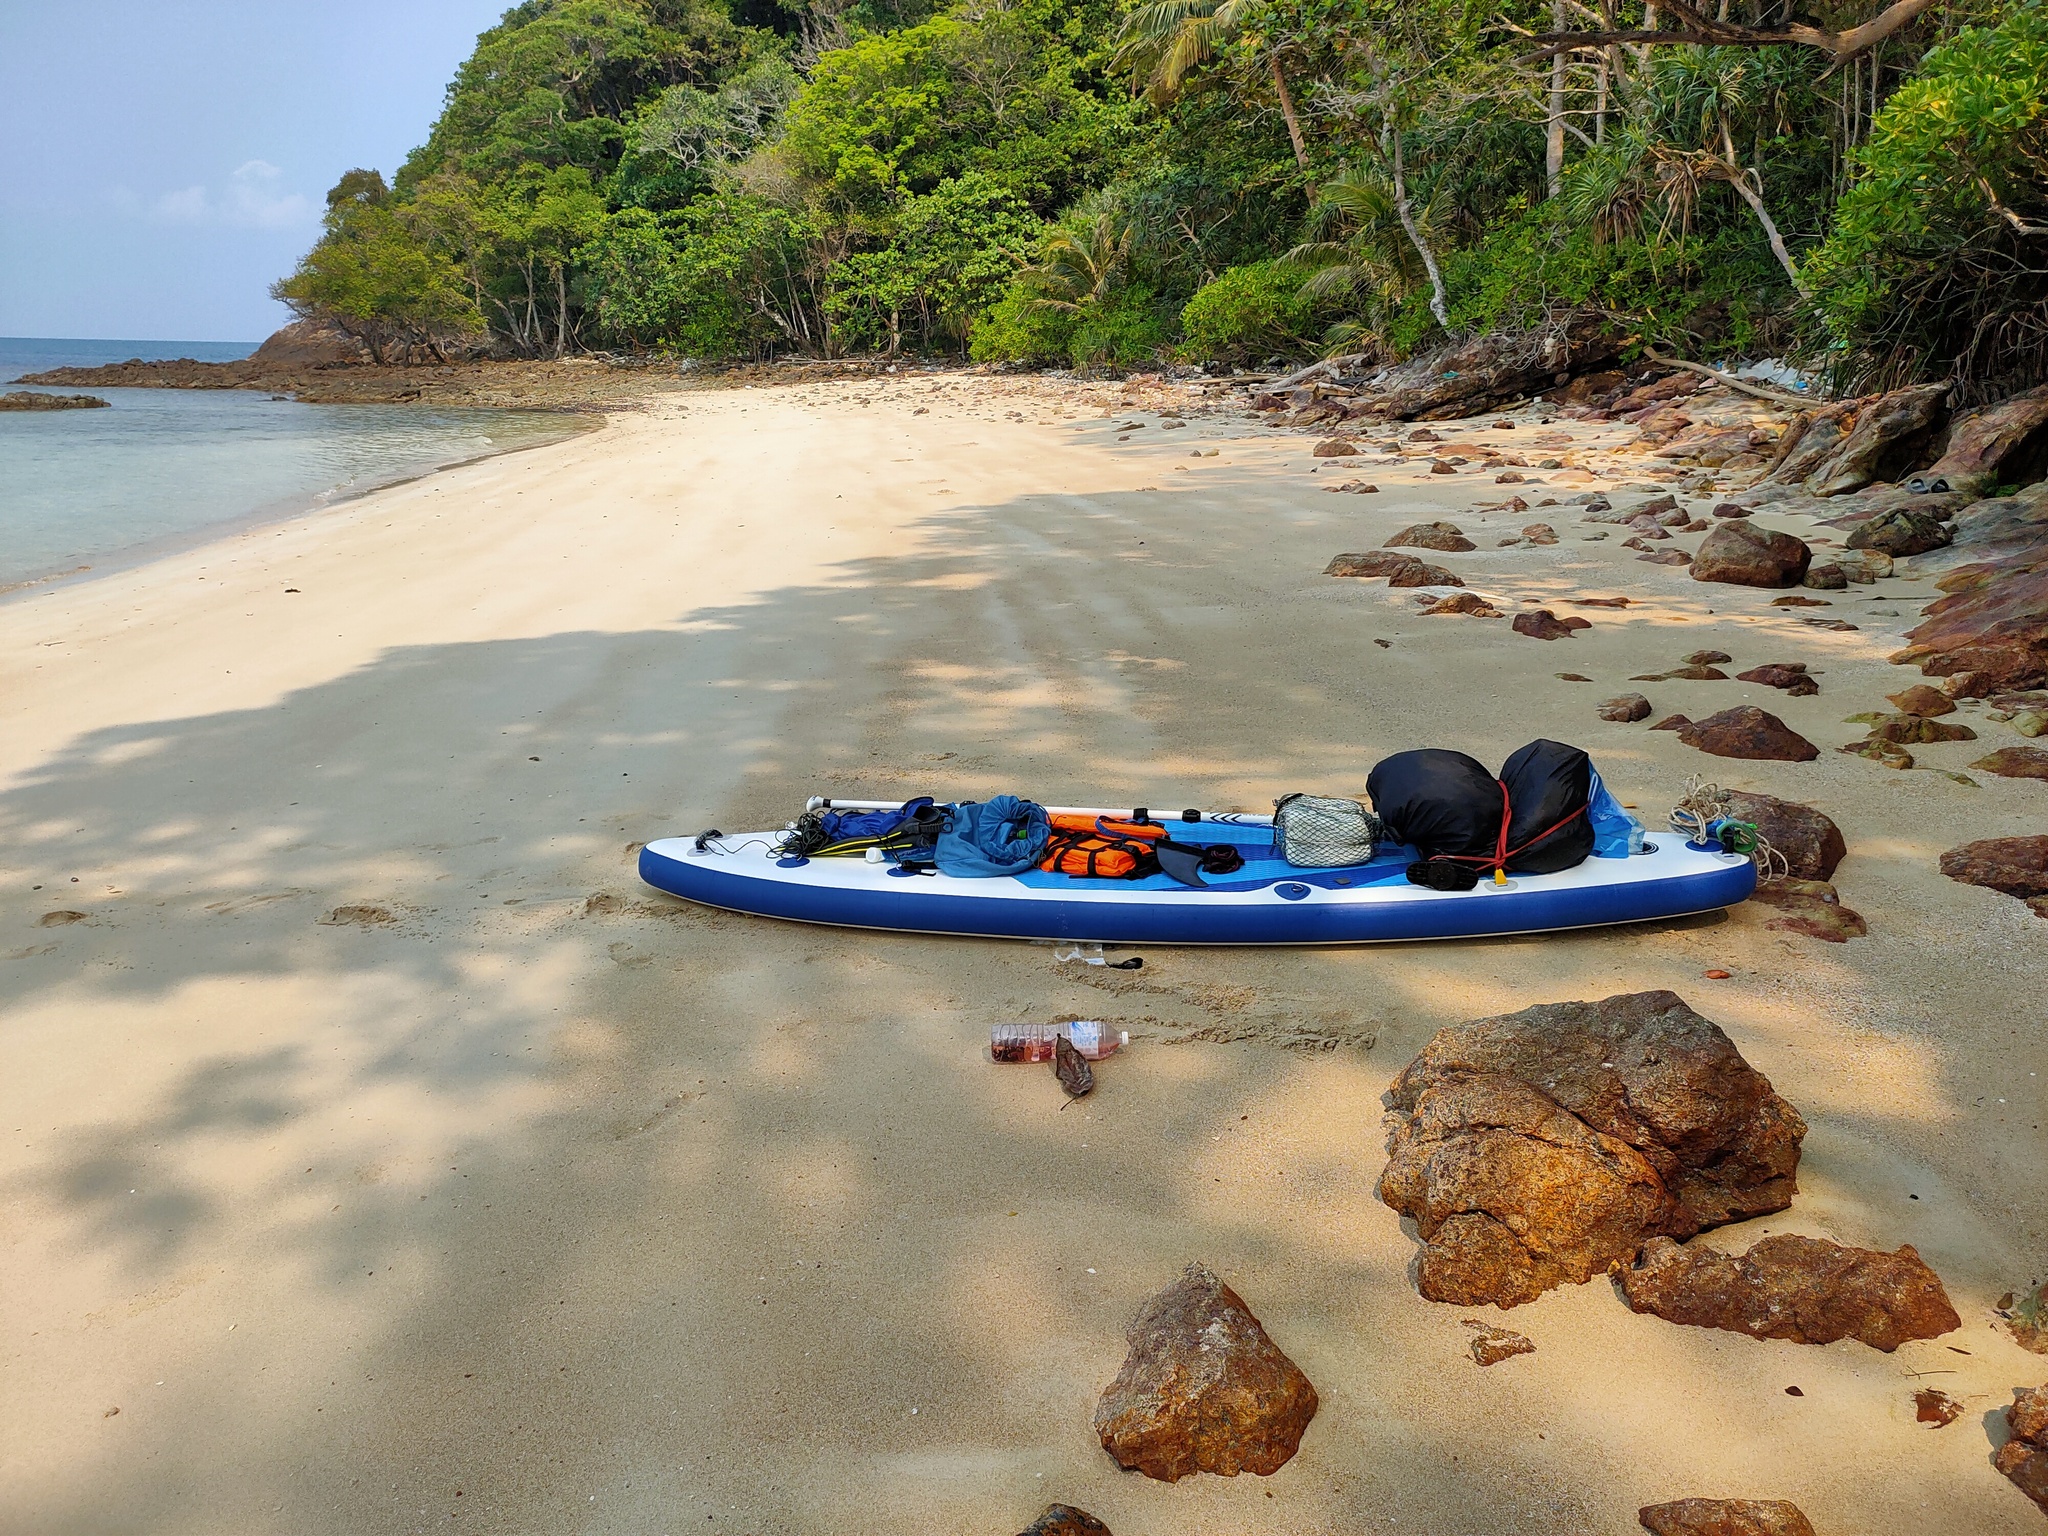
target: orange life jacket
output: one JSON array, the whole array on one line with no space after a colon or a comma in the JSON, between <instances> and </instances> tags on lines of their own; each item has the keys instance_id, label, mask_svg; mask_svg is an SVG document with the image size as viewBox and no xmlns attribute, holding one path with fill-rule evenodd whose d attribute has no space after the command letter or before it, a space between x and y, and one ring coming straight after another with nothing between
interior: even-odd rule
<instances>
[{"instance_id":1,"label":"orange life jacket","mask_svg":"<svg viewBox=\"0 0 2048 1536\"><path fill-rule=\"evenodd\" d=\"M1151 844L1166 836L1164 825L1071 814L1054 814L1050 816L1051 834L1039 868L1076 877L1113 878L1137 878L1155 871L1158 863Z\"/></svg>"}]
</instances>

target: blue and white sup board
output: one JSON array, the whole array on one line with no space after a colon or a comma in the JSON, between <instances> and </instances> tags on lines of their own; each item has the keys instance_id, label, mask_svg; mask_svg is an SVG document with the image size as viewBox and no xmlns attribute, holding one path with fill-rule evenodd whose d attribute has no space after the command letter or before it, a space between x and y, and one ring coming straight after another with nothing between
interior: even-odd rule
<instances>
[{"instance_id":1,"label":"blue and white sup board","mask_svg":"<svg viewBox=\"0 0 2048 1536\"><path fill-rule=\"evenodd\" d=\"M1512 875L1503 886L1486 877L1470 892L1440 892L1413 885L1404 877L1415 851L1388 845L1368 865L1310 870L1286 864L1274 844L1271 817L1221 812L1192 822L1161 816L1177 842L1237 845L1244 867L1195 890L1161 874L1137 880L1079 878L1047 872L992 878L956 878L852 858L784 858L776 853L781 831L656 840L640 852L639 876L657 890L711 907L801 922L949 935L1161 945L1325 945L1503 936L1670 919L1726 908L1750 897L1758 876L1750 859L1670 833L1650 836L1639 855L1595 858L1553 875ZM879 802L830 801L833 808L875 808ZM1092 813L1129 818L1129 808Z\"/></svg>"}]
</instances>

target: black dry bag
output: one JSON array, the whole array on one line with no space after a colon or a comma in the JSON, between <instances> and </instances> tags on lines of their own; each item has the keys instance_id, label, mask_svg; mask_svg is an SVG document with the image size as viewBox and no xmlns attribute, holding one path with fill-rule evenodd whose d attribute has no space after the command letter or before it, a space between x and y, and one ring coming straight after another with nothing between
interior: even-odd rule
<instances>
[{"instance_id":1,"label":"black dry bag","mask_svg":"<svg viewBox=\"0 0 2048 1536\"><path fill-rule=\"evenodd\" d=\"M1456 751L1431 748L1401 752L1381 761L1369 774L1367 790L1389 840L1414 848L1425 860L1447 857L1491 857L1497 850L1504 808L1501 785L1477 760Z\"/></svg>"},{"instance_id":2,"label":"black dry bag","mask_svg":"<svg viewBox=\"0 0 2048 1536\"><path fill-rule=\"evenodd\" d=\"M1547 874L1574 867L1592 855L1594 835L1588 814L1592 768L1588 755L1578 748L1541 738L1516 751L1504 764L1500 777L1512 809L1506 841L1510 854L1507 866L1510 873Z\"/></svg>"}]
</instances>

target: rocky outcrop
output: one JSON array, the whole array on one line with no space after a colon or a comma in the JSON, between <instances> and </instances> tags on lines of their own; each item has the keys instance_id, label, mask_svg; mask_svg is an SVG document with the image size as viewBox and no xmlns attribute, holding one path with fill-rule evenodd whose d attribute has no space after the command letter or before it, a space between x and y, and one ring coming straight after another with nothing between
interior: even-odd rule
<instances>
[{"instance_id":1,"label":"rocky outcrop","mask_svg":"<svg viewBox=\"0 0 2048 1536\"><path fill-rule=\"evenodd\" d=\"M1793 424L1779 446L1779 460L1766 478L1773 483L1800 486L1816 496L1835 496L1896 476L1912 466L1945 418L1946 384L1910 387L1879 396L1832 404Z\"/></svg>"},{"instance_id":2,"label":"rocky outcrop","mask_svg":"<svg viewBox=\"0 0 2048 1536\"><path fill-rule=\"evenodd\" d=\"M1652 707L1649 700L1639 692L1623 695L1604 701L1596 707L1596 713L1600 719L1618 723L1630 723L1648 718Z\"/></svg>"},{"instance_id":3,"label":"rocky outcrop","mask_svg":"<svg viewBox=\"0 0 2048 1536\"><path fill-rule=\"evenodd\" d=\"M1917 663L1924 675L1947 678L1946 690L1954 697L1976 697L2048 684L2048 525L2035 545L1993 560L1962 566L1935 583L1946 595L1925 608L1923 622L1908 633L1909 647L1891 656L1894 662Z\"/></svg>"},{"instance_id":4,"label":"rocky outcrop","mask_svg":"<svg viewBox=\"0 0 2048 1536\"><path fill-rule=\"evenodd\" d=\"M1204 1265L1193 1262L1176 1281L1148 1300L1126 1333L1130 1352L1097 1405L1093 1423L1105 1449L1123 1466L1167 1482L1200 1470L1232 1477L1243 1470L1269 1475L1290 1460L1319 1405L1316 1391L1301 1370L1277 1347L1237 1294Z\"/></svg>"},{"instance_id":5,"label":"rocky outcrop","mask_svg":"<svg viewBox=\"0 0 2048 1536\"><path fill-rule=\"evenodd\" d=\"M1962 1325L1939 1279L1909 1244L1890 1254L1785 1233L1762 1239L1740 1256L1722 1253L1695 1242L1683 1246L1664 1237L1647 1242L1634 1265L1619 1274L1620 1285L1631 1309L1685 1325L1725 1329L1758 1337L1821 1345L1849 1337L1889 1354L1908 1340L1935 1338Z\"/></svg>"},{"instance_id":6,"label":"rocky outcrop","mask_svg":"<svg viewBox=\"0 0 2048 1536\"><path fill-rule=\"evenodd\" d=\"M108 408L111 402L101 397L85 394L58 395L26 390L0 393L0 411L15 412L52 412L79 409Z\"/></svg>"},{"instance_id":7,"label":"rocky outcrop","mask_svg":"<svg viewBox=\"0 0 2048 1536\"><path fill-rule=\"evenodd\" d=\"M1950 524L1929 511L1912 507L1904 507L1873 516L1851 531L1846 542L1851 551L1877 551L1895 559L1908 557L1948 546L1953 541L1954 531Z\"/></svg>"},{"instance_id":8,"label":"rocky outcrop","mask_svg":"<svg viewBox=\"0 0 2048 1536\"><path fill-rule=\"evenodd\" d=\"M1693 580L1776 588L1799 585L1811 562L1811 550L1797 537L1761 527L1749 521L1724 521L1709 532L1693 556L1691 566Z\"/></svg>"},{"instance_id":9,"label":"rocky outcrop","mask_svg":"<svg viewBox=\"0 0 2048 1536\"><path fill-rule=\"evenodd\" d=\"M1953 424L1942 457L1925 473L1928 480L1944 479L1952 488L1982 496L2001 483L2026 484L2048 475L2048 386L2043 386L1959 417Z\"/></svg>"},{"instance_id":10,"label":"rocky outcrop","mask_svg":"<svg viewBox=\"0 0 2048 1536\"><path fill-rule=\"evenodd\" d=\"M1867 925L1861 915L1841 904L1834 886L1823 880L1779 878L1758 882L1751 899L1778 910L1781 915L1764 922L1766 930L1795 932L1830 943L1840 943L1868 934Z\"/></svg>"},{"instance_id":11,"label":"rocky outcrop","mask_svg":"<svg viewBox=\"0 0 2048 1536\"><path fill-rule=\"evenodd\" d=\"M1841 830L1827 815L1809 806L1754 792L1728 791L1725 797L1729 816L1755 825L1763 837L1786 859L1792 879L1803 881L1829 881L1847 851Z\"/></svg>"},{"instance_id":12,"label":"rocky outcrop","mask_svg":"<svg viewBox=\"0 0 2048 1536\"><path fill-rule=\"evenodd\" d=\"M2048 1515L2048 1386L2019 1390L2014 1402L2004 1411L2011 1437L1997 1451L1993 1465Z\"/></svg>"},{"instance_id":13,"label":"rocky outcrop","mask_svg":"<svg viewBox=\"0 0 2048 1536\"><path fill-rule=\"evenodd\" d=\"M303 319L286 325L267 338L248 361L263 368L320 368L366 364L373 362L368 346L330 321Z\"/></svg>"},{"instance_id":14,"label":"rocky outcrop","mask_svg":"<svg viewBox=\"0 0 2048 1536\"><path fill-rule=\"evenodd\" d=\"M1341 577L1371 578L1386 577L1390 587L1464 586L1462 579L1446 568L1426 563L1416 557L1383 549L1335 555L1322 574Z\"/></svg>"},{"instance_id":15,"label":"rocky outcrop","mask_svg":"<svg viewBox=\"0 0 2048 1536\"><path fill-rule=\"evenodd\" d=\"M1741 1056L1722 1031L1668 991L1547 1005L1440 1030L1390 1086L1389 1161L1377 1188L1382 1201L1415 1221L1424 1246L1416 1273L1421 1294L1434 1301L1513 1307L1561 1283L1579 1283L1627 1263L1647 1237L1678 1235L1787 1207L1793 1195L1804 1121Z\"/></svg>"},{"instance_id":16,"label":"rocky outcrop","mask_svg":"<svg viewBox=\"0 0 2048 1536\"><path fill-rule=\"evenodd\" d=\"M1413 547L1442 552L1469 552L1477 547L1455 524L1440 521L1414 525L1400 531L1384 542L1387 548Z\"/></svg>"},{"instance_id":17,"label":"rocky outcrop","mask_svg":"<svg viewBox=\"0 0 2048 1536\"><path fill-rule=\"evenodd\" d=\"M1348 408L1354 414L1388 420L1445 420L1468 416L1551 389L1618 356L1626 338L1600 314L1585 311L1525 332L1491 331L1381 372L1368 382Z\"/></svg>"},{"instance_id":18,"label":"rocky outcrop","mask_svg":"<svg viewBox=\"0 0 2048 1536\"><path fill-rule=\"evenodd\" d=\"M1773 761L1810 761L1819 757L1818 749L1777 717L1754 706L1737 706L1680 728L1678 739L1697 749L1721 757Z\"/></svg>"},{"instance_id":19,"label":"rocky outcrop","mask_svg":"<svg viewBox=\"0 0 2048 1536\"><path fill-rule=\"evenodd\" d=\"M2048 834L1983 840L1949 850L1940 856L1939 871L1955 881L1989 888L2025 901L2037 914L2048 918Z\"/></svg>"},{"instance_id":20,"label":"rocky outcrop","mask_svg":"<svg viewBox=\"0 0 2048 1536\"><path fill-rule=\"evenodd\" d=\"M1064 1504L1056 1503L1051 1505L1018 1536L1111 1536L1109 1528L1101 1521L1085 1511Z\"/></svg>"},{"instance_id":21,"label":"rocky outcrop","mask_svg":"<svg viewBox=\"0 0 2048 1536\"><path fill-rule=\"evenodd\" d=\"M1779 1500L1690 1498L1641 1508L1638 1513L1639 1524L1654 1536L1815 1536L1812 1525L1794 1503Z\"/></svg>"}]
</instances>

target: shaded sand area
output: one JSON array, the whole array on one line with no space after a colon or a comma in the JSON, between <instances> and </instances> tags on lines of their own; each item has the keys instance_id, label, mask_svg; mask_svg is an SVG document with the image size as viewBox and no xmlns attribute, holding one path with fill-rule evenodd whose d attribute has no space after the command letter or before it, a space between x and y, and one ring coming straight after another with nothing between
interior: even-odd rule
<instances>
[{"instance_id":1,"label":"shaded sand area","mask_svg":"<svg viewBox=\"0 0 2048 1536\"><path fill-rule=\"evenodd\" d=\"M1890 606L1852 631L1812 629L1762 591L1698 584L1548 510L1557 545L1494 547L1531 518L1472 514L1492 479L1375 463L1376 495L1322 495L1312 441L1219 409L1174 428L1072 386L908 379L676 396L573 442L469 466L133 570L0 603L0 1014L6 1348L0 1529L27 1532L1014 1532L1057 1497L1122 1532L1631 1532L1638 1505L1697 1494L1794 1499L1822 1532L2036 1533L2042 1516L1990 1466L1996 1411L2048 1372L1994 1323L1995 1300L2042 1277L2045 928L2019 901L1942 879L1935 858L1961 841L2040 830L2048 784L1892 770L1831 751L1912 675L1884 664L1925 589L1899 577L1818 613ZM809 795L1025 792L1052 802L1261 807L1290 789L1357 794L1380 755L1433 742L1497 762L1538 734L1579 741L1654 827L1692 774L1820 806L1849 838L1836 883L1871 933L1842 946L1764 929L1767 907L1656 929L1352 951L1153 951L1135 974L1059 965L1044 946L807 929L684 908L637 886L632 850L659 834L779 824ZM1481 1371L1458 1310L1416 1296L1413 1237L1375 1197L1385 1086L1437 1027L1530 1004L1669 986L1722 1026L1811 1125L1793 1209L1708 1235L1734 1249L1768 1229L1921 1252L1945 1280L1963 1328L1896 1351L1766 1342L1632 1314L1603 1279L1485 1318L1528 1334L1537 1351ZM1322 1395L1298 1456L1274 1476L1157 1483L1115 1470L1088 1423L1137 1305L1196 1258L1229 1280ZM1539 599L1594 623L1554 643L1476 617L1421 617L1411 592L1319 575L1330 557L1442 516L1480 546L1442 559L1507 612ZM1743 701L1768 707L1823 748L1814 763L1732 763L1593 710L1631 689L1695 718ZM1105 1017L1134 1039L1068 1111L1050 1073L985 1060L991 1021ZM1626 682L1705 646L1819 673L1812 698L1733 681ZM1947 1429L1915 1423L1912 1392L1935 1385L1965 1405ZM1916 748L1926 764L1960 770L1986 743ZM1594 482L1529 470L1558 495Z\"/></svg>"}]
</instances>

